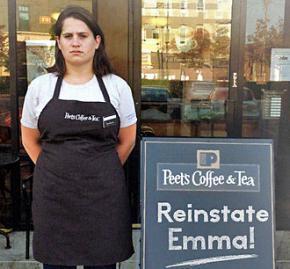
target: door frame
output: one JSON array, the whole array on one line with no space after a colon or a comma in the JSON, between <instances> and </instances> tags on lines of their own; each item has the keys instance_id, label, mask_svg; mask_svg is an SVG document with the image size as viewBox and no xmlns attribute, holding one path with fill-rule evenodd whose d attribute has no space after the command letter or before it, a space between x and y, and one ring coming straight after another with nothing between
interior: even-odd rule
<instances>
[{"instance_id":1,"label":"door frame","mask_svg":"<svg viewBox=\"0 0 290 269\"><path fill-rule=\"evenodd\" d=\"M232 0L232 12L231 35L230 62L229 67L229 94L227 102L227 106L226 121L228 137L236 138L238 137L242 137L242 101L243 93L242 91L244 83L243 73L244 65L244 56L246 23L247 7L247 0Z\"/></svg>"}]
</instances>

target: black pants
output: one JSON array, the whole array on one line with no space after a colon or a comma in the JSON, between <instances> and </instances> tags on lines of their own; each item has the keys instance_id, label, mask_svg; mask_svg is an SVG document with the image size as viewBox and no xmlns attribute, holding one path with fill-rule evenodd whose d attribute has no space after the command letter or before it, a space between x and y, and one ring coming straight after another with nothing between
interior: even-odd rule
<instances>
[{"instance_id":1,"label":"black pants","mask_svg":"<svg viewBox=\"0 0 290 269\"><path fill-rule=\"evenodd\" d=\"M69 266L55 265L43 264L43 269L76 269L76 266ZM84 266L84 269L116 269L116 264L111 264L113 265L90 266Z\"/></svg>"}]
</instances>

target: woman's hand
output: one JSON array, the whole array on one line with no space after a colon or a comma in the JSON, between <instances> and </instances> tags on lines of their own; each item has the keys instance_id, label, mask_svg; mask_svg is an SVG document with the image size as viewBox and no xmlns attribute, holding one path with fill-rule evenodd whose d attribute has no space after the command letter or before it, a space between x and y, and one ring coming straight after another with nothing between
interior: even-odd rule
<instances>
[{"instance_id":1,"label":"woman's hand","mask_svg":"<svg viewBox=\"0 0 290 269\"><path fill-rule=\"evenodd\" d=\"M117 145L116 149L120 159L122 166L126 161L128 157L133 149L135 145L136 135L136 124L134 124L124 128L120 128L119 134L118 139L119 137L119 142Z\"/></svg>"},{"instance_id":2,"label":"woman's hand","mask_svg":"<svg viewBox=\"0 0 290 269\"><path fill-rule=\"evenodd\" d=\"M40 140L40 134L38 130L39 129L34 129L26 127L22 125L21 124L22 142L22 143L27 153L33 162L35 164L41 151Z\"/></svg>"}]
</instances>

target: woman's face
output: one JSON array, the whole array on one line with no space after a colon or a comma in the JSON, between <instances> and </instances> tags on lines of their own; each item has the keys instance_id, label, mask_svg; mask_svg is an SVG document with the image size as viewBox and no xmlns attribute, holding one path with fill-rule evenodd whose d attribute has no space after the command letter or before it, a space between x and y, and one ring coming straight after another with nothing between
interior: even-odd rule
<instances>
[{"instance_id":1,"label":"woman's face","mask_svg":"<svg viewBox=\"0 0 290 269\"><path fill-rule=\"evenodd\" d=\"M63 22L62 32L57 38L58 47L61 51L67 65L72 66L80 66L92 64L95 51L99 46L101 41L100 35L95 38L92 32L88 26L82 21L74 18L66 18Z\"/></svg>"}]
</instances>

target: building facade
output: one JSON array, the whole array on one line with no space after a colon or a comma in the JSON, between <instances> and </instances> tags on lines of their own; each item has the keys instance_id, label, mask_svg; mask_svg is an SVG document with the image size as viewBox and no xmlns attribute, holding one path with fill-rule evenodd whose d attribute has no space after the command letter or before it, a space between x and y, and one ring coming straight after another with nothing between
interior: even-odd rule
<instances>
[{"instance_id":1,"label":"building facade","mask_svg":"<svg viewBox=\"0 0 290 269\"><path fill-rule=\"evenodd\" d=\"M109 0L105 1L97 0L0 0L0 144L11 147L14 152L23 153L19 128L19 119L27 86L36 76L46 72L46 68L54 63L54 39L52 28L61 10L69 4L82 6L93 12L105 34L108 54L117 73L127 80L132 89L138 115L138 140L143 135L152 136L246 138L272 138L274 144L276 225L278 230L290 230L290 51L290 0ZM139 222L139 153L138 145L125 166L132 197L134 222ZM13 226L20 227L21 222L22 202L19 186L23 172L20 167L16 168L21 172L6 176L4 185L9 184L9 180L19 182L11 187L16 188L16 201L6 202L14 208L10 220ZM2 219L10 216L1 212ZM2 189L0 195L8 190Z\"/></svg>"}]
</instances>

